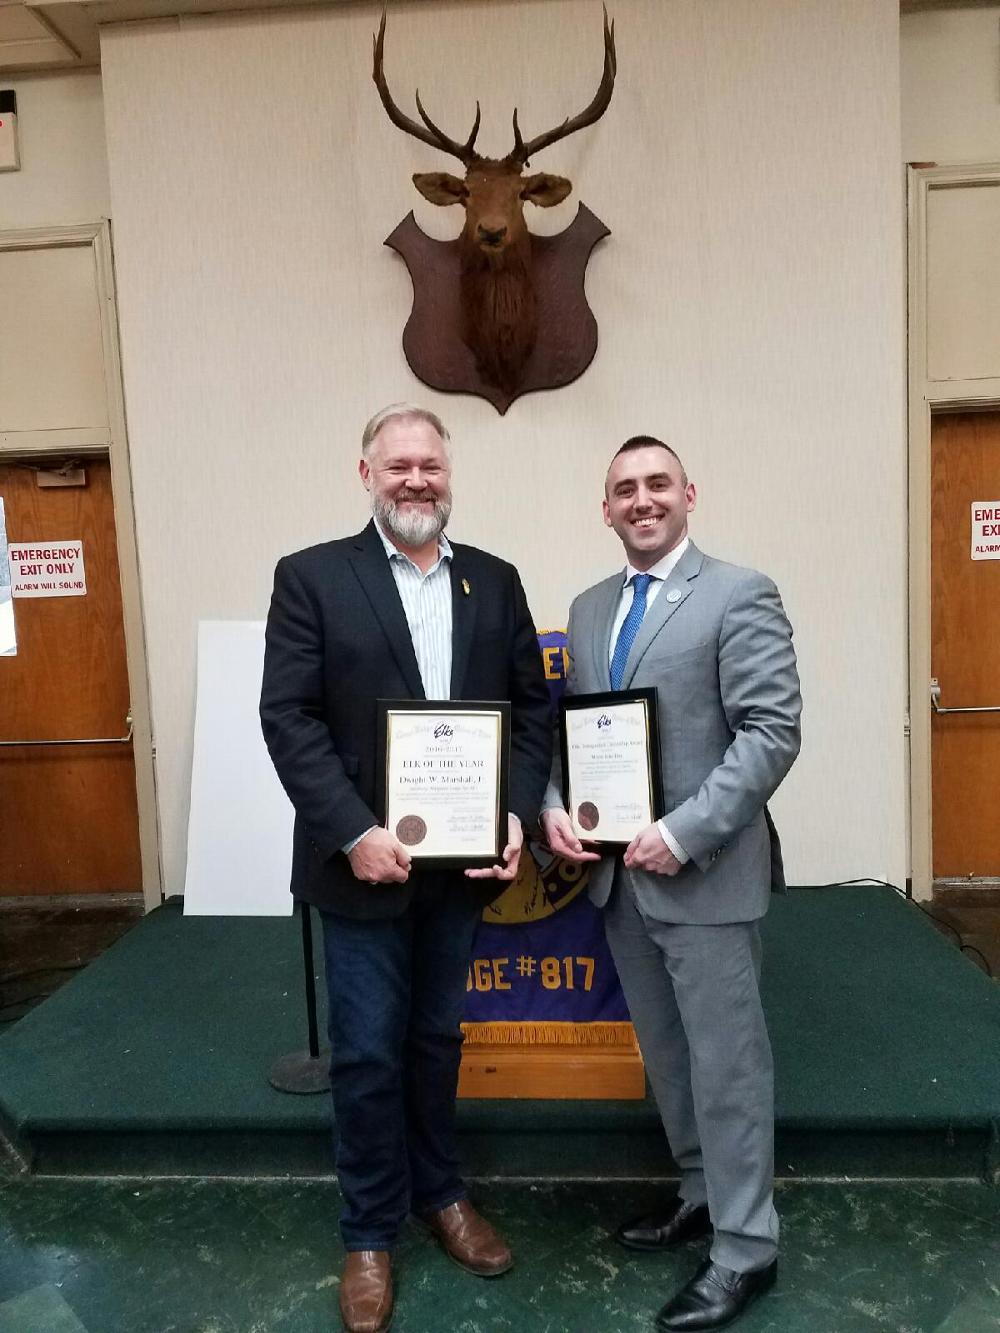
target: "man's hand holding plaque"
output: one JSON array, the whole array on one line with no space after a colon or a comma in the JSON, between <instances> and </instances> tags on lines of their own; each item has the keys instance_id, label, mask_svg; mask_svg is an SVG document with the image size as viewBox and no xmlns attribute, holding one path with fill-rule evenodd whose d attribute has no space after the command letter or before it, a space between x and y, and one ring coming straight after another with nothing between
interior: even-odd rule
<instances>
[{"instance_id":1,"label":"man's hand holding plaque","mask_svg":"<svg viewBox=\"0 0 1000 1333\"><path fill-rule=\"evenodd\" d=\"M508 814L508 839L498 863L488 867L466 869L464 873L468 878L477 879L494 878L504 881L513 881L517 876L524 839L523 829L517 815Z\"/></svg>"},{"instance_id":2,"label":"man's hand holding plaque","mask_svg":"<svg viewBox=\"0 0 1000 1333\"><path fill-rule=\"evenodd\" d=\"M397 839L384 828L373 828L357 842L347 855L355 876L359 880L370 884L389 883L405 883L408 877L411 860L410 855Z\"/></svg>"},{"instance_id":3,"label":"man's hand holding plaque","mask_svg":"<svg viewBox=\"0 0 1000 1333\"><path fill-rule=\"evenodd\" d=\"M682 868L682 864L666 844L658 825L650 824L636 835L624 852L623 863L628 868L672 877L678 874Z\"/></svg>"},{"instance_id":4,"label":"man's hand holding plaque","mask_svg":"<svg viewBox=\"0 0 1000 1333\"><path fill-rule=\"evenodd\" d=\"M575 832L572 821L566 811L556 806L542 812L540 821L549 847L556 855L575 863L595 861L600 859L600 852L587 849Z\"/></svg>"}]
</instances>

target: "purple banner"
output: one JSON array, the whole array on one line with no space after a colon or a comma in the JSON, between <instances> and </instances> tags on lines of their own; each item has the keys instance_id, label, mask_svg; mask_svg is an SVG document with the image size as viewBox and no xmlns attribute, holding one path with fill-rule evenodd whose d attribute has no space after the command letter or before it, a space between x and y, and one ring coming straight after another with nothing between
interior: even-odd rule
<instances>
[{"instance_id":1,"label":"purple banner","mask_svg":"<svg viewBox=\"0 0 1000 1333\"><path fill-rule=\"evenodd\" d=\"M569 1023L626 1022L629 1016L605 938L601 915L584 894L588 868L563 861L533 842L523 851L517 879L500 898L486 909L475 940L468 981L465 1021L469 1023ZM565 686L566 667L565 632L548 630L538 636L554 708Z\"/></svg>"}]
</instances>

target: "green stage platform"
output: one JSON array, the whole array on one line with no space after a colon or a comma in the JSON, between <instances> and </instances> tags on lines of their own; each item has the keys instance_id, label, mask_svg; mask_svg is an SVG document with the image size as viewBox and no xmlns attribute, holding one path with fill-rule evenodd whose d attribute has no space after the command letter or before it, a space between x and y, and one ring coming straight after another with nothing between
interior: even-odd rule
<instances>
[{"instance_id":1,"label":"green stage platform","mask_svg":"<svg viewBox=\"0 0 1000 1333\"><path fill-rule=\"evenodd\" d=\"M306 1045L299 921L295 920L186 918L173 900L148 916L99 959L0 1038L0 1121L10 1166L42 1174L235 1175L311 1175L329 1172L328 1096L287 1096L270 1088L266 1075L277 1057ZM887 887L795 889L775 902L765 923L764 993L777 1067L777 1171L781 1177L970 1177L1000 1180L1000 988L937 932L921 912ZM584 1179L670 1176L671 1166L653 1103L647 1102L465 1101L459 1106L468 1175Z\"/></svg>"}]
</instances>

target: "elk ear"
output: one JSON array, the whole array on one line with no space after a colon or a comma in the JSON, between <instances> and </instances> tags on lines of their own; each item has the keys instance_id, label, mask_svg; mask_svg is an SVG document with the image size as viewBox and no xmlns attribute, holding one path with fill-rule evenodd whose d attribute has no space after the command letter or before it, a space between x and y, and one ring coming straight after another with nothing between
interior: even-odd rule
<instances>
[{"instance_id":1,"label":"elk ear","mask_svg":"<svg viewBox=\"0 0 1000 1333\"><path fill-rule=\"evenodd\" d=\"M572 183L565 178L540 172L525 179L521 191L521 198L540 207L552 207L563 201L572 190Z\"/></svg>"},{"instance_id":2,"label":"elk ear","mask_svg":"<svg viewBox=\"0 0 1000 1333\"><path fill-rule=\"evenodd\" d=\"M430 203L443 206L462 203L469 193L464 182L455 176L444 172L415 173L412 178L417 189Z\"/></svg>"}]
</instances>

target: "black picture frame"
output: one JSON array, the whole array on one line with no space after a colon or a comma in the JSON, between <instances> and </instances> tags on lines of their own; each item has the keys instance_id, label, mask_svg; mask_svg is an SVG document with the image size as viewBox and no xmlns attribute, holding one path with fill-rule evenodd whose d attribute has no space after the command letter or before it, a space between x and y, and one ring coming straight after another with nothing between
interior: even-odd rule
<instances>
[{"instance_id":1,"label":"black picture frame","mask_svg":"<svg viewBox=\"0 0 1000 1333\"><path fill-rule=\"evenodd\" d=\"M389 800L388 781L390 769L391 715L429 712L444 715L481 715L485 713L499 718L500 728L496 809L494 826L495 846L491 854L473 858L460 852L455 855L422 855L415 847L408 847L414 863L427 868L449 868L459 870L490 867L502 863L502 854L508 840L509 789L511 710L509 700L442 700L378 699L377 704L376 811L381 826L386 827Z\"/></svg>"},{"instance_id":2,"label":"black picture frame","mask_svg":"<svg viewBox=\"0 0 1000 1333\"><path fill-rule=\"evenodd\" d=\"M559 704L559 736L562 782L562 795L564 806L573 818L570 803L569 763L566 717L568 712L631 703L643 703L645 711L646 731L646 756L650 801L654 822L665 815L661 763L660 730L657 692L654 687L629 690L586 693L563 696ZM602 847L615 849L628 847L628 842L605 839L592 839Z\"/></svg>"}]
</instances>

